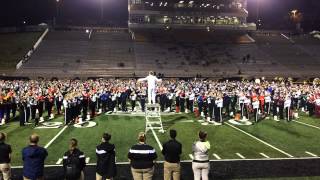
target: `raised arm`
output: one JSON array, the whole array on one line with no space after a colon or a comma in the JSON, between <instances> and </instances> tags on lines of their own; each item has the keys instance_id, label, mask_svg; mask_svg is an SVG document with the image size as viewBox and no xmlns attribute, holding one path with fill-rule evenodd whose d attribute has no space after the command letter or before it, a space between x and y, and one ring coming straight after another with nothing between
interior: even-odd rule
<instances>
[{"instance_id":1,"label":"raised arm","mask_svg":"<svg viewBox=\"0 0 320 180\"><path fill-rule=\"evenodd\" d=\"M147 77L143 78L141 78L136 81L139 82L140 82L148 80L147 79Z\"/></svg>"}]
</instances>

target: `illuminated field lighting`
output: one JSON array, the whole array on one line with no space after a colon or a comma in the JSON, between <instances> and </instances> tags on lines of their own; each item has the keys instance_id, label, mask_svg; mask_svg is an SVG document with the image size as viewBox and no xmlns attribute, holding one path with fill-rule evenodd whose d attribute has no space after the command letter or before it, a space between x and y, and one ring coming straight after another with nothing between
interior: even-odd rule
<instances>
[{"instance_id":1,"label":"illuminated field lighting","mask_svg":"<svg viewBox=\"0 0 320 180\"><path fill-rule=\"evenodd\" d=\"M296 16L296 15L298 11L299 10L295 9L290 12L294 15L292 16Z\"/></svg>"},{"instance_id":2,"label":"illuminated field lighting","mask_svg":"<svg viewBox=\"0 0 320 180\"><path fill-rule=\"evenodd\" d=\"M179 1L180 4L184 3L184 1Z\"/></svg>"}]
</instances>

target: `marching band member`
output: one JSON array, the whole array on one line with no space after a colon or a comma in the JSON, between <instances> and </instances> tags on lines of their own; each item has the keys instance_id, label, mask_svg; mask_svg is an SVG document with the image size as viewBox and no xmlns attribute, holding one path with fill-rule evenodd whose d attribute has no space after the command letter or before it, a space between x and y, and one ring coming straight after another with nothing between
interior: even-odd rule
<instances>
[{"instance_id":1,"label":"marching band member","mask_svg":"<svg viewBox=\"0 0 320 180\"><path fill-rule=\"evenodd\" d=\"M291 97L288 95L287 94L284 104L284 106L286 114L286 118L289 123L290 120L290 113L291 101Z\"/></svg>"},{"instance_id":2,"label":"marching band member","mask_svg":"<svg viewBox=\"0 0 320 180\"><path fill-rule=\"evenodd\" d=\"M249 95L244 97L245 98L244 101L244 115L242 119L246 120L250 120L250 113L252 109L251 106L251 99Z\"/></svg>"},{"instance_id":3,"label":"marching band member","mask_svg":"<svg viewBox=\"0 0 320 180\"><path fill-rule=\"evenodd\" d=\"M136 108L135 109L136 103L137 95L135 91L136 90L132 90L132 92L130 96L131 104L131 111L134 112Z\"/></svg>"},{"instance_id":4,"label":"marching band member","mask_svg":"<svg viewBox=\"0 0 320 180\"><path fill-rule=\"evenodd\" d=\"M95 117L96 107L97 99L98 99L97 95L95 91L91 91L90 95L90 99L89 104L91 112L91 118L94 118Z\"/></svg>"},{"instance_id":5,"label":"marching band member","mask_svg":"<svg viewBox=\"0 0 320 180\"><path fill-rule=\"evenodd\" d=\"M266 110L267 115L270 115L271 103L271 97L269 92L266 92L265 95Z\"/></svg>"},{"instance_id":6,"label":"marching band member","mask_svg":"<svg viewBox=\"0 0 320 180\"><path fill-rule=\"evenodd\" d=\"M260 107L259 108L262 114L266 113L265 112L265 94L264 96L263 92L261 92L258 98Z\"/></svg>"},{"instance_id":7,"label":"marching band member","mask_svg":"<svg viewBox=\"0 0 320 180\"><path fill-rule=\"evenodd\" d=\"M208 121L210 121L214 118L213 116L214 112L213 114L214 109L214 105L215 101L213 96L214 96L212 91L210 91L210 92L207 99L208 107L208 112L209 116L208 117Z\"/></svg>"},{"instance_id":8,"label":"marching band member","mask_svg":"<svg viewBox=\"0 0 320 180\"><path fill-rule=\"evenodd\" d=\"M258 98L255 93L253 93L252 100L252 105L254 112L254 121L257 122L258 122L258 118L259 106L260 104Z\"/></svg>"},{"instance_id":9,"label":"marching band member","mask_svg":"<svg viewBox=\"0 0 320 180\"><path fill-rule=\"evenodd\" d=\"M245 101L246 98L243 92L242 91L239 95L239 105L241 113L241 116L243 120L244 115Z\"/></svg>"},{"instance_id":10,"label":"marching band member","mask_svg":"<svg viewBox=\"0 0 320 180\"><path fill-rule=\"evenodd\" d=\"M315 110L315 114L318 119L320 116L320 93L318 93L320 92L316 93L314 102Z\"/></svg>"},{"instance_id":11,"label":"marching band member","mask_svg":"<svg viewBox=\"0 0 320 180\"><path fill-rule=\"evenodd\" d=\"M45 99L44 96L40 95L38 95L37 98L37 107L39 114L39 118L40 122L44 121L43 116L42 117L43 113L44 103Z\"/></svg>"},{"instance_id":12,"label":"marching band member","mask_svg":"<svg viewBox=\"0 0 320 180\"><path fill-rule=\"evenodd\" d=\"M70 116L71 118L70 113L70 108L69 97L68 95L63 99L64 113L64 121L65 125L68 125L70 122Z\"/></svg>"},{"instance_id":13,"label":"marching band member","mask_svg":"<svg viewBox=\"0 0 320 180\"><path fill-rule=\"evenodd\" d=\"M167 105L167 110L165 111L170 112L172 112L172 107L174 96L174 94L172 90L170 90L169 92L168 90L167 97L167 103L166 107Z\"/></svg>"},{"instance_id":14,"label":"marching band member","mask_svg":"<svg viewBox=\"0 0 320 180\"><path fill-rule=\"evenodd\" d=\"M181 90L179 94L179 101L180 105L179 103L180 111L181 112L183 112L184 114L185 110L185 94L184 90Z\"/></svg>"},{"instance_id":15,"label":"marching band member","mask_svg":"<svg viewBox=\"0 0 320 180\"><path fill-rule=\"evenodd\" d=\"M193 90L192 90L189 95L189 110L190 112L194 112L194 106L195 94Z\"/></svg>"},{"instance_id":16,"label":"marching band member","mask_svg":"<svg viewBox=\"0 0 320 180\"><path fill-rule=\"evenodd\" d=\"M63 96L60 91L55 97L56 97L55 100L56 107L57 113L59 116L61 113L61 109L63 105L64 108L63 103Z\"/></svg>"},{"instance_id":17,"label":"marching band member","mask_svg":"<svg viewBox=\"0 0 320 180\"><path fill-rule=\"evenodd\" d=\"M142 112L145 112L145 108L146 100L147 97L146 96L145 90L143 88L141 91L140 89L139 95L138 93L140 101L141 109Z\"/></svg>"},{"instance_id":18,"label":"marching band member","mask_svg":"<svg viewBox=\"0 0 320 180\"><path fill-rule=\"evenodd\" d=\"M222 95L217 95L217 99L215 100L216 108L215 110L216 116L215 120L221 122L219 123L223 123L222 113L223 103Z\"/></svg>"}]
</instances>

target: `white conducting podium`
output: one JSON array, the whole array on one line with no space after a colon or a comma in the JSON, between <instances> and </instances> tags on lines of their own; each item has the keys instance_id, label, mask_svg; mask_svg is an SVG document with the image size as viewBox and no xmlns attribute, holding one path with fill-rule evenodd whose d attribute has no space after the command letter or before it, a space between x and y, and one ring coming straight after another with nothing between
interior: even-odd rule
<instances>
[{"instance_id":1,"label":"white conducting podium","mask_svg":"<svg viewBox=\"0 0 320 180\"><path fill-rule=\"evenodd\" d=\"M158 130L163 133L164 131L161 118L161 114L160 105L158 104L146 104L145 114L146 126L145 132L148 132L148 130Z\"/></svg>"}]
</instances>

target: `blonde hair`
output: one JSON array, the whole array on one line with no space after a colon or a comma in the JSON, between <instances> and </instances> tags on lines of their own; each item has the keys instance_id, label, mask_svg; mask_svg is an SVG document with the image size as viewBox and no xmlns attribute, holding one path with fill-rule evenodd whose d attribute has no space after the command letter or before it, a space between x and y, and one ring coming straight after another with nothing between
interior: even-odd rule
<instances>
[{"instance_id":1,"label":"blonde hair","mask_svg":"<svg viewBox=\"0 0 320 180\"><path fill-rule=\"evenodd\" d=\"M139 143L140 142L145 142L146 138L145 132L140 132L138 136Z\"/></svg>"}]
</instances>

